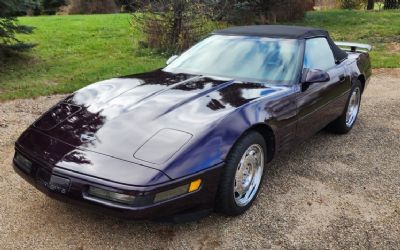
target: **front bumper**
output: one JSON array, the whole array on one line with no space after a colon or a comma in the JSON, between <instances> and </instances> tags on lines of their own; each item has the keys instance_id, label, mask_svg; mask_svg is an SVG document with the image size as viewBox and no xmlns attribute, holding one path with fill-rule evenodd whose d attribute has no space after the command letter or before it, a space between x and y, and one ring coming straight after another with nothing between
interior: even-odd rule
<instances>
[{"instance_id":1,"label":"front bumper","mask_svg":"<svg viewBox=\"0 0 400 250\"><path fill-rule=\"evenodd\" d=\"M14 169L17 173L36 188L50 197L65 202L75 204L93 209L97 212L105 213L124 218L139 219L158 219L181 213L190 213L214 209L213 208L222 165L219 165L193 175L158 185L152 186L134 186L121 184L90 176L85 175L61 168L49 166L40 160L19 151L17 152L32 162L32 168L28 171L20 166L14 159L13 163ZM90 186L99 188L110 191L132 195L139 197L144 201L158 193L172 189L191 182L198 179L202 179L202 185L199 190L156 203L143 202L142 204L128 205L112 201L99 199L88 195L88 190ZM54 185L53 180L56 180L59 184Z\"/></svg>"}]
</instances>

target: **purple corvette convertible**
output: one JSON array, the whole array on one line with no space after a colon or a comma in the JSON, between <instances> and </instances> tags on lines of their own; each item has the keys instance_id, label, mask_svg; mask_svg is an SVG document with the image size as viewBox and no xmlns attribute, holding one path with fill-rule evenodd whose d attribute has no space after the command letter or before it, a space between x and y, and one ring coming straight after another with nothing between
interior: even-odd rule
<instances>
[{"instance_id":1,"label":"purple corvette convertible","mask_svg":"<svg viewBox=\"0 0 400 250\"><path fill-rule=\"evenodd\" d=\"M362 95L371 75L371 67L368 52L372 46L353 43L334 43L325 30L311 28L287 26L247 26L235 27L217 31L181 55L172 57L165 68L151 72L115 78L90 85L70 95L44 114L21 135L15 145L14 170L38 189L51 197L136 219L185 218L213 211L232 216L242 214L252 205L262 184L264 169L273 158L325 127L334 132L343 134L349 132L356 122Z\"/></svg>"}]
</instances>

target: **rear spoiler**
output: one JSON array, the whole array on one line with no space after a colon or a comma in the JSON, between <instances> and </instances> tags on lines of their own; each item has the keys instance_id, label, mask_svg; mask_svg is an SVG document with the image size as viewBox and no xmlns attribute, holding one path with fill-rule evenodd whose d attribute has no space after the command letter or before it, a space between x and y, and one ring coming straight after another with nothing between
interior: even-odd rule
<instances>
[{"instance_id":1,"label":"rear spoiler","mask_svg":"<svg viewBox=\"0 0 400 250\"><path fill-rule=\"evenodd\" d=\"M346 51L355 52L361 52L361 53L365 52L369 52L372 50L372 46L368 44L355 43L349 42L336 42L334 43L342 49Z\"/></svg>"}]
</instances>

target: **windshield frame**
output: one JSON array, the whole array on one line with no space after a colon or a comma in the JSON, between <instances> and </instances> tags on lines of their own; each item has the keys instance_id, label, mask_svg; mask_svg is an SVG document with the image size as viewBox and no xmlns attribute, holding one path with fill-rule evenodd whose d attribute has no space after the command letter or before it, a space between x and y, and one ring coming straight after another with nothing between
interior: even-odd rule
<instances>
[{"instance_id":1,"label":"windshield frame","mask_svg":"<svg viewBox=\"0 0 400 250\"><path fill-rule=\"evenodd\" d=\"M269 37L255 36L233 35L227 34L222 35L218 34L211 34L200 41L179 55L174 61L187 52L195 46L207 39L213 36L224 36L249 38L262 39L268 38L276 40L295 40L299 42L298 46L299 46L297 67L294 71L294 76L292 80L270 80L266 79L264 80L253 78L240 77L234 76L230 76L221 74L209 73L178 68L172 68L169 64L161 70L169 73L177 74L181 73L186 74L202 76L214 78L219 78L239 81L244 82L260 83L265 84L272 85L287 86L297 84L301 81L303 64L304 57L305 43L305 39L293 39L283 38Z\"/></svg>"}]
</instances>

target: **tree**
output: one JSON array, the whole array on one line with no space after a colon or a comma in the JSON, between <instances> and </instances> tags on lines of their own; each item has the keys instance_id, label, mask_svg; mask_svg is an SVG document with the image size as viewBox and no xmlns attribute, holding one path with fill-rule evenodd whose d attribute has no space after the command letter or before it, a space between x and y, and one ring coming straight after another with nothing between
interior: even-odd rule
<instances>
[{"instance_id":1,"label":"tree","mask_svg":"<svg viewBox=\"0 0 400 250\"><path fill-rule=\"evenodd\" d=\"M367 5L367 10L373 10L374 9L375 1L373 0L368 0Z\"/></svg>"},{"instance_id":2,"label":"tree","mask_svg":"<svg viewBox=\"0 0 400 250\"><path fill-rule=\"evenodd\" d=\"M41 3L43 11L44 14L48 14L52 15L56 13L60 8L61 7L67 4L67 1L65 0L42 0Z\"/></svg>"},{"instance_id":3,"label":"tree","mask_svg":"<svg viewBox=\"0 0 400 250\"><path fill-rule=\"evenodd\" d=\"M140 1L134 0L116 0L117 5L120 7L122 12L132 12L140 8L142 4L141 3Z\"/></svg>"},{"instance_id":4,"label":"tree","mask_svg":"<svg viewBox=\"0 0 400 250\"><path fill-rule=\"evenodd\" d=\"M214 29L220 24L228 23L241 25L250 24L259 24L274 23L277 21L286 21L303 18L306 10L314 6L314 0L251 0L172 0L146 0L144 1L129 1L141 13L133 15L133 28L140 31L145 34L145 41L141 44L158 50L162 52L173 53L178 53L188 48L195 42L206 35Z\"/></svg>"},{"instance_id":5,"label":"tree","mask_svg":"<svg viewBox=\"0 0 400 250\"><path fill-rule=\"evenodd\" d=\"M118 7L115 1L113 0L69 0L69 4L66 10L70 14L93 14L114 13L118 11Z\"/></svg>"},{"instance_id":6,"label":"tree","mask_svg":"<svg viewBox=\"0 0 400 250\"><path fill-rule=\"evenodd\" d=\"M25 0L26 1L12 0L0 0L0 58L1 58L13 51L24 51L30 49L35 45L22 42L16 38L16 34L29 34L33 32L33 27L18 24L18 23L15 17L18 13L23 13L33 7L33 1Z\"/></svg>"},{"instance_id":7,"label":"tree","mask_svg":"<svg viewBox=\"0 0 400 250\"><path fill-rule=\"evenodd\" d=\"M385 0L384 3L384 9L395 9L399 8L399 1L397 0Z\"/></svg>"},{"instance_id":8,"label":"tree","mask_svg":"<svg viewBox=\"0 0 400 250\"><path fill-rule=\"evenodd\" d=\"M340 0L341 8L344 9L358 9L360 8L362 4L362 0Z\"/></svg>"},{"instance_id":9,"label":"tree","mask_svg":"<svg viewBox=\"0 0 400 250\"><path fill-rule=\"evenodd\" d=\"M211 31L213 23L208 22L211 11L210 5L205 4L203 0L155 0L149 1L140 1L141 3L138 10L139 14L134 14L132 25L134 30L139 30L145 34L145 41L142 41L147 47L158 50L159 52L174 53L179 53L186 49L201 38L205 34Z\"/></svg>"},{"instance_id":10,"label":"tree","mask_svg":"<svg viewBox=\"0 0 400 250\"><path fill-rule=\"evenodd\" d=\"M258 23L274 23L278 21L285 21L298 20L304 18L306 10L314 6L314 1L310 0L283 0L279 1L273 0L262 0L246 1L240 0L242 1L237 1L239 5L241 5L244 11L243 10L240 16L248 14L252 15L256 14L259 18ZM250 22L254 23L255 19Z\"/></svg>"}]
</instances>

